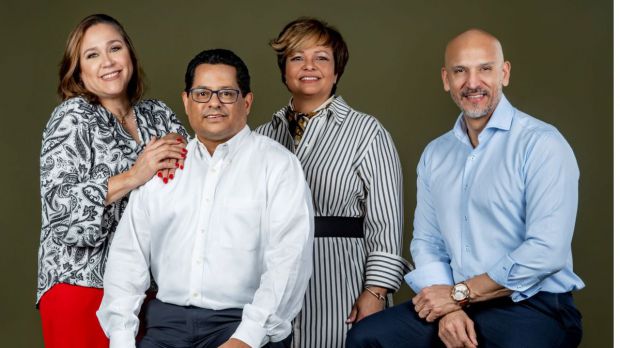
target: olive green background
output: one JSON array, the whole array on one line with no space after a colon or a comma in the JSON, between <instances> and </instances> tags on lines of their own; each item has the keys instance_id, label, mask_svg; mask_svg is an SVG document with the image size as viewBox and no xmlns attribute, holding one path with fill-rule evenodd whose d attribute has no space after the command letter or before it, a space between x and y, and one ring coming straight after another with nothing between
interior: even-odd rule
<instances>
[{"instance_id":1,"label":"olive green background","mask_svg":"<svg viewBox=\"0 0 620 348\"><path fill-rule=\"evenodd\" d=\"M1 175L2 195L0 210L0 268L1 276L0 335L3 347L41 347L42 343L38 313L34 307L40 216L38 164L42 130L58 100L55 95L58 65L68 33L87 14L103 12L114 16L124 24L135 44L149 82L147 96L163 99L187 125L180 98L186 63L200 50L217 47L230 48L239 54L250 68L255 99L250 125L254 127L270 119L270 114L288 102L288 94L281 83L274 56L267 44L288 21L302 15L317 16L336 26L343 34L350 48L351 58L338 90L352 107L377 116L392 134L400 155L404 171L405 203L404 255L410 259L409 246L415 200L415 167L426 143L452 128L458 110L442 88L440 77L444 45L451 37L470 27L479 27L494 33L503 43L505 57L512 62L512 78L505 92L513 105L557 127L572 145L581 169L579 213L573 241L575 269L588 286L574 296L584 316L584 338L582 347L610 347L612 343L612 114L612 1L577 1L386 1L125 1L111 0L106 2L54 1L3 1L0 5L0 23L2 83L0 90L4 168ZM398 303L409 299L411 292L405 284L397 296Z\"/></svg>"}]
</instances>

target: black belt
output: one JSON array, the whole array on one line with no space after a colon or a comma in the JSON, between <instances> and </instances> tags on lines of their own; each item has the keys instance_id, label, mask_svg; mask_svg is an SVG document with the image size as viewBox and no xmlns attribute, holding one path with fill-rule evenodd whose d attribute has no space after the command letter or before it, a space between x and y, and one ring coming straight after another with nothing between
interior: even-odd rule
<instances>
[{"instance_id":1,"label":"black belt","mask_svg":"<svg viewBox=\"0 0 620 348\"><path fill-rule=\"evenodd\" d=\"M363 228L364 218L332 216L317 216L314 218L315 226L315 231L314 236L319 238L324 237L360 238L364 238Z\"/></svg>"}]
</instances>

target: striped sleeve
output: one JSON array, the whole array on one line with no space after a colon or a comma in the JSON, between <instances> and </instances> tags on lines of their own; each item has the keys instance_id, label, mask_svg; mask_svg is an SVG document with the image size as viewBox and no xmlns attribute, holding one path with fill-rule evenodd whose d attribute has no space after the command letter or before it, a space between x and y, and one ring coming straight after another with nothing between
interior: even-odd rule
<instances>
[{"instance_id":1,"label":"striped sleeve","mask_svg":"<svg viewBox=\"0 0 620 348\"><path fill-rule=\"evenodd\" d=\"M400 256L402 249L402 232L403 218L402 195L402 172L397 151L389 134L379 125L379 129L363 157L358 170L367 191L367 211L365 219L364 228L367 256L365 271L365 286L379 286L394 291L398 290L404 274L410 270L410 264Z\"/></svg>"}]
</instances>

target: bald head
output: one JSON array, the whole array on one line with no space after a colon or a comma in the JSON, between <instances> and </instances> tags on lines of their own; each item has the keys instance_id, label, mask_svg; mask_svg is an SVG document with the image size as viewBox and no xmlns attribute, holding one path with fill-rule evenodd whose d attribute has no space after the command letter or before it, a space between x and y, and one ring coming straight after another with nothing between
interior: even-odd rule
<instances>
[{"instance_id":1,"label":"bald head","mask_svg":"<svg viewBox=\"0 0 620 348\"><path fill-rule=\"evenodd\" d=\"M470 29L453 38L446 46L442 76L444 90L448 92L467 118L472 119L482 119L486 123L497 106L502 96L502 87L508 86L510 74L510 63L504 60L501 44L496 37L480 29Z\"/></svg>"},{"instance_id":2,"label":"bald head","mask_svg":"<svg viewBox=\"0 0 620 348\"><path fill-rule=\"evenodd\" d=\"M444 58L444 66L446 67L450 66L453 61L467 51L472 51L481 50L495 57L498 62L503 62L504 58L501 44L496 37L485 31L478 29L469 29L450 40L446 46Z\"/></svg>"}]
</instances>

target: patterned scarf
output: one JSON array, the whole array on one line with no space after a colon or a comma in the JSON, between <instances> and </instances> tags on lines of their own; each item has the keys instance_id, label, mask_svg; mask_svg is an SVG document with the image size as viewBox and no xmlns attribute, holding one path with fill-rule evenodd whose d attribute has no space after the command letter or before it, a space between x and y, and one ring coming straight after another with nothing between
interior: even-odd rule
<instances>
[{"instance_id":1,"label":"patterned scarf","mask_svg":"<svg viewBox=\"0 0 620 348\"><path fill-rule=\"evenodd\" d=\"M294 140L295 147L297 147L299 144L303 135L305 128L308 123L309 119L313 116L317 114L317 112L303 113L298 113L294 111L290 107L287 111L286 116L289 122L289 130Z\"/></svg>"}]
</instances>

